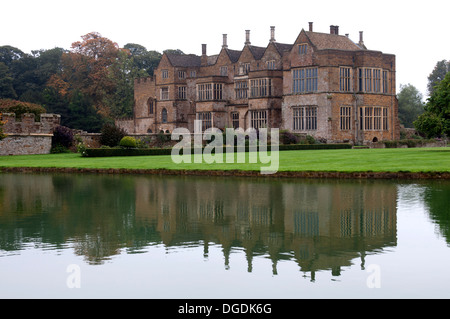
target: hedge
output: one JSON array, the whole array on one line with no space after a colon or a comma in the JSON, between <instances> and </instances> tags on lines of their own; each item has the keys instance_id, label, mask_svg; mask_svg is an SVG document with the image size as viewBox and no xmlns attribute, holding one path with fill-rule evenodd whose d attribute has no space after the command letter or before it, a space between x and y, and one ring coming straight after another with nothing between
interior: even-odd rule
<instances>
[{"instance_id":1,"label":"hedge","mask_svg":"<svg viewBox=\"0 0 450 319\"><path fill-rule=\"evenodd\" d=\"M159 148L138 149L134 148L133 149L117 148L91 148L84 151L82 155L85 157L104 157L127 156L150 156L167 155L171 155L172 149L168 148L163 149ZM279 151L304 150L315 150L338 149L351 149L353 145L349 144L295 144L291 145L279 145ZM224 147L222 152L227 153L227 147ZM238 150L236 145L233 150L237 152ZM191 149L191 154L194 154L195 149ZM270 151L270 144L267 148L268 151ZM245 150L248 151L248 148Z\"/></svg>"},{"instance_id":2,"label":"hedge","mask_svg":"<svg viewBox=\"0 0 450 319\"><path fill-rule=\"evenodd\" d=\"M432 143L436 141L436 140L431 139L425 140L427 139L406 139L402 140L384 141L382 142L384 143L386 148L396 148L402 146L406 146L409 148L411 148L423 146L428 143Z\"/></svg>"}]
</instances>

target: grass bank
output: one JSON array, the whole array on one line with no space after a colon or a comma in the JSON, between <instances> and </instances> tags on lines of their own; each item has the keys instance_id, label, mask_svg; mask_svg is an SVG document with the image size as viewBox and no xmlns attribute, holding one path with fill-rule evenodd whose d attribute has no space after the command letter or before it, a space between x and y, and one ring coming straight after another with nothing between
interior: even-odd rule
<instances>
[{"instance_id":1,"label":"grass bank","mask_svg":"<svg viewBox=\"0 0 450 319\"><path fill-rule=\"evenodd\" d=\"M417 178L429 176L443 178L450 178L450 148L445 148L377 149L321 150L286 151L279 152L279 167L277 176L330 177L341 177L347 175L351 177L363 176L368 177L396 177L409 176ZM206 175L210 174L239 175L259 175L261 167L269 165L260 163L252 164L247 161L243 164L239 163L217 163L209 164L185 163L177 164L173 162L170 156L114 157L96 158L82 157L78 154L51 154L47 155L36 155L0 157L0 171L57 171L100 172L104 171L115 172L145 172L177 174L192 174L196 173Z\"/></svg>"}]
</instances>

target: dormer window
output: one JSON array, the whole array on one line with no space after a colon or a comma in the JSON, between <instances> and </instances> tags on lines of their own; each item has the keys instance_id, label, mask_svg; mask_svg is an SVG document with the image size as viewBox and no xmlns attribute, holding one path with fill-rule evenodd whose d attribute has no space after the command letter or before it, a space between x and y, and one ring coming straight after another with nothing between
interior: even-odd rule
<instances>
[{"instance_id":1,"label":"dormer window","mask_svg":"<svg viewBox=\"0 0 450 319\"><path fill-rule=\"evenodd\" d=\"M299 53L300 55L304 55L307 54L308 45L306 44L300 44L299 47Z\"/></svg>"}]
</instances>

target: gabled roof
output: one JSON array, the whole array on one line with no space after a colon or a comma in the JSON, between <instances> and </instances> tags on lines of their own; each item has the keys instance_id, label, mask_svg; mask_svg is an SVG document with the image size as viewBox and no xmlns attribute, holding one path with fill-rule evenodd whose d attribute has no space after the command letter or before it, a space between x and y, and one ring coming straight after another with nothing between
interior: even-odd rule
<instances>
[{"instance_id":1,"label":"gabled roof","mask_svg":"<svg viewBox=\"0 0 450 319\"><path fill-rule=\"evenodd\" d=\"M323 33L307 31L303 31L309 39L314 46L319 50L331 49L342 50L357 51L362 49L346 36L334 34Z\"/></svg>"},{"instance_id":2,"label":"gabled roof","mask_svg":"<svg viewBox=\"0 0 450 319\"><path fill-rule=\"evenodd\" d=\"M263 56L265 52L266 48L267 47L260 47L249 45L248 46L250 50L250 51L255 59L256 60L260 60Z\"/></svg>"},{"instance_id":3,"label":"gabled roof","mask_svg":"<svg viewBox=\"0 0 450 319\"><path fill-rule=\"evenodd\" d=\"M238 61L242 52L243 51L235 50L225 49L227 54L230 59L232 63L234 63Z\"/></svg>"},{"instance_id":4,"label":"gabled roof","mask_svg":"<svg viewBox=\"0 0 450 319\"><path fill-rule=\"evenodd\" d=\"M207 59L207 63L208 65L212 65L216 64L217 60L219 56L220 55L211 55L213 56L208 56Z\"/></svg>"},{"instance_id":5,"label":"gabled roof","mask_svg":"<svg viewBox=\"0 0 450 319\"><path fill-rule=\"evenodd\" d=\"M275 42L273 42L274 45L277 50L280 54L281 56L285 53L283 52L288 52L292 50L293 45L291 44L286 44Z\"/></svg>"},{"instance_id":6,"label":"gabled roof","mask_svg":"<svg viewBox=\"0 0 450 319\"><path fill-rule=\"evenodd\" d=\"M200 67L201 65L201 57L193 54L186 55L180 54L175 54L170 53L166 54L168 58L170 63L175 67Z\"/></svg>"}]
</instances>

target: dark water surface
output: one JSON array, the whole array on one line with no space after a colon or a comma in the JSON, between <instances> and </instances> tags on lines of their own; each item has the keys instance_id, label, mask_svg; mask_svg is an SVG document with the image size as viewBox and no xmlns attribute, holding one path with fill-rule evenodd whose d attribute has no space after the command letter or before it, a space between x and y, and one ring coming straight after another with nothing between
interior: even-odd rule
<instances>
[{"instance_id":1,"label":"dark water surface","mask_svg":"<svg viewBox=\"0 0 450 319\"><path fill-rule=\"evenodd\" d=\"M308 180L229 178L39 174L0 174L0 298L295 298L450 298L450 182L426 181L428 182Z\"/></svg>"}]
</instances>

